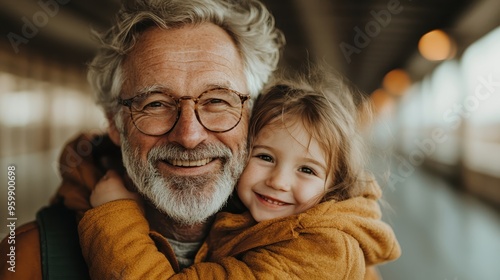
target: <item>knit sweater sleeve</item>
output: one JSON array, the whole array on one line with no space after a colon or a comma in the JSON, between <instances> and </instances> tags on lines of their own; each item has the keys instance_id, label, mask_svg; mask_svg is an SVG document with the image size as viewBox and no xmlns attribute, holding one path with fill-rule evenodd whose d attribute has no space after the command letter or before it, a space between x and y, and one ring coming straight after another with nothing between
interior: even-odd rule
<instances>
[{"instance_id":1,"label":"knit sweater sleeve","mask_svg":"<svg viewBox=\"0 0 500 280\"><path fill-rule=\"evenodd\" d=\"M165 279L174 274L174 270L166 257L157 248L154 242L149 235L149 225L135 201L131 200L119 200L107 203L86 212L78 227L83 256L88 265L90 274L92 279Z\"/></svg>"}]
</instances>

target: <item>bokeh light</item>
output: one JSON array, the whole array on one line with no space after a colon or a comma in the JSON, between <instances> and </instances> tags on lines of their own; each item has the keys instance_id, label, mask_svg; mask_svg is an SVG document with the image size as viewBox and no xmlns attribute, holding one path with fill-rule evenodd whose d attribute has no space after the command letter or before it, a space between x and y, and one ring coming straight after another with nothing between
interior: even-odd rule
<instances>
[{"instance_id":1,"label":"bokeh light","mask_svg":"<svg viewBox=\"0 0 500 280\"><path fill-rule=\"evenodd\" d=\"M418 44L418 48L421 55L426 59L432 61L440 61L450 59L454 57L456 53L456 47L454 42L447 33L441 30L437 29L424 34L421 38Z\"/></svg>"},{"instance_id":2,"label":"bokeh light","mask_svg":"<svg viewBox=\"0 0 500 280\"><path fill-rule=\"evenodd\" d=\"M382 84L384 89L390 94L398 96L402 95L407 91L411 84L411 78L405 70L401 69L394 69L389 72L384 76Z\"/></svg>"}]
</instances>

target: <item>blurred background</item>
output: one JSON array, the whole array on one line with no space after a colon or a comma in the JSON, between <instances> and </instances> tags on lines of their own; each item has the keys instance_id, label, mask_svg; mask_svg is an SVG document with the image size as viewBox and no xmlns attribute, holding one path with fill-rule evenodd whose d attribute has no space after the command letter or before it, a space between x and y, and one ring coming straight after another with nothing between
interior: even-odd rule
<instances>
[{"instance_id":1,"label":"blurred background","mask_svg":"<svg viewBox=\"0 0 500 280\"><path fill-rule=\"evenodd\" d=\"M371 165L385 191L384 219L393 226L403 250L401 259L380 267L384 279L419 279L431 280L500 279L500 111L500 2L496 0L365 0L361 1L319 0L267 0L263 1L275 16L277 26L284 31L287 42L280 68L289 71L308 68L308 61L326 63L347 77L369 96L376 114L374 120L365 126L373 153ZM86 65L97 48L89 30L105 30L121 4L116 0L0 0L0 107L1 203L0 220L7 220L7 167L13 165L16 169L16 214L18 225L33 220L38 209L48 203L60 181L57 166L58 157L65 142L83 131L98 133L107 130L102 112L94 104L92 94L86 81ZM6 229L1 227L0 236L6 236Z\"/></svg>"}]
</instances>

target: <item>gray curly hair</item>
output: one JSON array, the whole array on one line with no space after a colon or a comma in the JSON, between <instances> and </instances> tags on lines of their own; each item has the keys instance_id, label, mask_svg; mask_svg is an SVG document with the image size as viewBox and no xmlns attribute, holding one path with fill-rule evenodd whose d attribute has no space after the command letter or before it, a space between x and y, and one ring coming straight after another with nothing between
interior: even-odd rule
<instances>
[{"instance_id":1,"label":"gray curly hair","mask_svg":"<svg viewBox=\"0 0 500 280\"><path fill-rule=\"evenodd\" d=\"M226 31L233 39L242 57L244 64L244 73L247 80L248 91L252 97L256 97L270 77L272 73L276 68L280 57L281 50L285 43L283 34L275 26L273 17L262 3L256 0L141 0L137 1L127 1L118 13L115 25L106 32L98 36L101 46L97 54L89 66L88 79L96 95L97 104L103 107L106 114L114 115L118 108L115 101L120 92L123 81L121 64L127 54L131 51L140 34L147 28L155 25L161 28L178 28L185 25L209 22L217 25Z\"/></svg>"}]
</instances>

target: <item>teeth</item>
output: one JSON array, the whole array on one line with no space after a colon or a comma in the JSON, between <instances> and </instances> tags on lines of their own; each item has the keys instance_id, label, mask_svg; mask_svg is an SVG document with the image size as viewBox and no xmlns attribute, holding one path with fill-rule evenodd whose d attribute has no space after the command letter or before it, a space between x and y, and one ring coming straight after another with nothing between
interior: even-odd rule
<instances>
[{"instance_id":1,"label":"teeth","mask_svg":"<svg viewBox=\"0 0 500 280\"><path fill-rule=\"evenodd\" d=\"M262 198L269 203L280 206L285 205L285 203L276 201L269 198L265 196L263 196L261 195Z\"/></svg>"},{"instance_id":2,"label":"teeth","mask_svg":"<svg viewBox=\"0 0 500 280\"><path fill-rule=\"evenodd\" d=\"M194 161L175 160L173 160L172 159L171 164L176 166L191 167L195 167L202 166L207 164L212 160L208 158L206 159L205 159Z\"/></svg>"}]
</instances>

